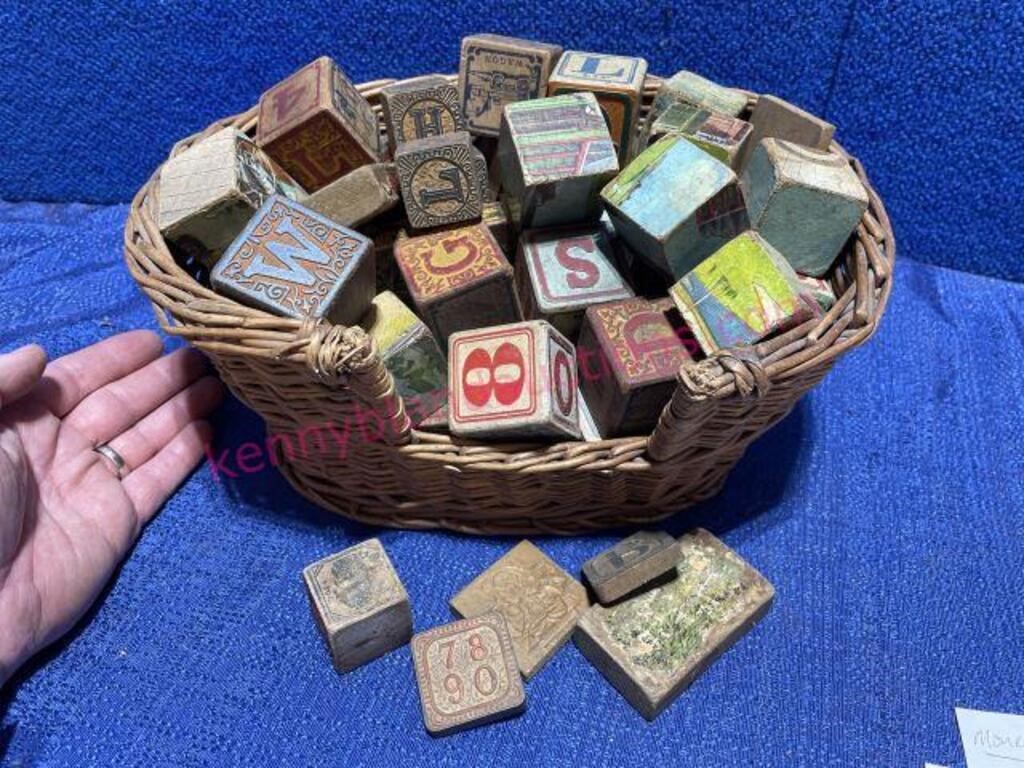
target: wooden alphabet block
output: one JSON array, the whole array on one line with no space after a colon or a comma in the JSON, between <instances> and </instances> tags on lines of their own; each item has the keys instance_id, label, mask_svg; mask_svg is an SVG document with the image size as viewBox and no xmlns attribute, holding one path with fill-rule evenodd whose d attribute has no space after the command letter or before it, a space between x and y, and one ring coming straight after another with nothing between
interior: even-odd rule
<instances>
[{"instance_id":1,"label":"wooden alphabet block","mask_svg":"<svg viewBox=\"0 0 1024 768\"><path fill-rule=\"evenodd\" d=\"M385 87L381 92L381 102L384 122L392 154L398 145L407 141L467 130L466 124L459 101L458 89L442 76L425 76Z\"/></svg>"},{"instance_id":2,"label":"wooden alphabet block","mask_svg":"<svg viewBox=\"0 0 1024 768\"><path fill-rule=\"evenodd\" d=\"M374 341L383 362L394 378L396 390L403 399L405 407L414 427L445 404L447 400L447 367L442 352L427 326L389 290L377 295L372 301L370 309L360 323Z\"/></svg>"},{"instance_id":3,"label":"wooden alphabet block","mask_svg":"<svg viewBox=\"0 0 1024 768\"><path fill-rule=\"evenodd\" d=\"M395 258L417 311L443 346L453 332L469 329L514 322L522 318L513 288L513 271L490 231L481 224L397 240L394 247Z\"/></svg>"},{"instance_id":4,"label":"wooden alphabet block","mask_svg":"<svg viewBox=\"0 0 1024 768\"><path fill-rule=\"evenodd\" d=\"M667 108L652 124L649 138L652 142L666 135L680 135L712 156L735 170L741 152L750 136L751 128L750 124L737 118L686 104L674 104Z\"/></svg>"},{"instance_id":5,"label":"wooden alphabet block","mask_svg":"<svg viewBox=\"0 0 1024 768\"><path fill-rule=\"evenodd\" d=\"M801 285L817 302L822 309L827 311L834 305L836 298L831 282L825 279L797 273L798 281Z\"/></svg>"},{"instance_id":6,"label":"wooden alphabet block","mask_svg":"<svg viewBox=\"0 0 1024 768\"><path fill-rule=\"evenodd\" d=\"M546 320L569 339L576 339L586 307L594 304L633 297L633 292L613 265L610 244L603 229L599 226L585 229L530 230L520 238L519 268L521 305L529 318Z\"/></svg>"},{"instance_id":7,"label":"wooden alphabet block","mask_svg":"<svg viewBox=\"0 0 1024 768\"><path fill-rule=\"evenodd\" d=\"M512 221L522 229L597 222L601 215L600 190L619 170L616 151L594 95L586 92L513 103L506 108L502 121L498 152L506 203Z\"/></svg>"},{"instance_id":8,"label":"wooden alphabet block","mask_svg":"<svg viewBox=\"0 0 1024 768\"><path fill-rule=\"evenodd\" d=\"M663 408L673 394L680 365L691 358L663 313L646 300L637 298L592 306L586 312L577 349L580 386L600 433L608 437L647 433L655 426Z\"/></svg>"},{"instance_id":9,"label":"wooden alphabet block","mask_svg":"<svg viewBox=\"0 0 1024 768\"><path fill-rule=\"evenodd\" d=\"M671 535L660 531L639 531L584 563L582 570L585 577L600 602L606 605L622 598L675 568L680 556L679 544Z\"/></svg>"},{"instance_id":10,"label":"wooden alphabet block","mask_svg":"<svg viewBox=\"0 0 1024 768\"><path fill-rule=\"evenodd\" d=\"M756 149L744 174L744 184L748 195L751 226L786 257L795 270L818 278L827 273L868 207L867 193L848 161L836 153L817 151L789 142L766 138Z\"/></svg>"},{"instance_id":11,"label":"wooden alphabet block","mask_svg":"<svg viewBox=\"0 0 1024 768\"><path fill-rule=\"evenodd\" d=\"M695 107L707 109L728 116L737 117L746 109L747 97L743 92L722 86L687 70L681 70L671 77L663 81L658 90L652 106L652 116L656 118L673 104L687 104Z\"/></svg>"},{"instance_id":12,"label":"wooden alphabet block","mask_svg":"<svg viewBox=\"0 0 1024 768\"><path fill-rule=\"evenodd\" d=\"M364 164L380 162L381 158L380 132L377 119L370 105L329 57L321 57L265 92L260 100L257 143L297 181L311 193Z\"/></svg>"},{"instance_id":13,"label":"wooden alphabet block","mask_svg":"<svg viewBox=\"0 0 1024 768\"><path fill-rule=\"evenodd\" d=\"M268 198L216 264L211 274L211 283L216 290L241 302L275 314L298 318L323 318L335 324L354 325L367 310L374 295L376 274L372 241L284 197L274 195Z\"/></svg>"},{"instance_id":14,"label":"wooden alphabet block","mask_svg":"<svg viewBox=\"0 0 1024 768\"><path fill-rule=\"evenodd\" d=\"M418 229L439 227L480 218L482 208L481 165L468 133L460 132L410 141L400 145L394 155L405 209L411 226Z\"/></svg>"},{"instance_id":15,"label":"wooden alphabet block","mask_svg":"<svg viewBox=\"0 0 1024 768\"><path fill-rule=\"evenodd\" d=\"M563 50L559 46L488 34L463 37L459 73L459 87L462 109L471 133L477 135L498 136L503 109L508 103L539 98L546 94L549 73Z\"/></svg>"},{"instance_id":16,"label":"wooden alphabet block","mask_svg":"<svg viewBox=\"0 0 1024 768\"><path fill-rule=\"evenodd\" d=\"M708 532L699 529L679 539L680 552L675 579L611 607L593 605L580 620L574 638L581 651L608 680L645 718L651 721L684 691L707 667L755 625L769 611L775 592L769 581Z\"/></svg>"},{"instance_id":17,"label":"wooden alphabet block","mask_svg":"<svg viewBox=\"0 0 1024 768\"><path fill-rule=\"evenodd\" d=\"M452 609L461 617L475 617L498 611L505 618L520 671L527 680L534 676L567 640L588 603L585 588L528 540L519 543L460 591L451 601Z\"/></svg>"},{"instance_id":18,"label":"wooden alphabet block","mask_svg":"<svg viewBox=\"0 0 1024 768\"><path fill-rule=\"evenodd\" d=\"M730 347L753 344L771 334L788 329L820 313L818 305L799 283L795 272L782 255L757 233L748 231L728 243L673 285L669 294L706 354Z\"/></svg>"},{"instance_id":19,"label":"wooden alphabet block","mask_svg":"<svg viewBox=\"0 0 1024 768\"><path fill-rule=\"evenodd\" d=\"M396 207L400 200L400 195L397 175L393 165L380 163L361 166L315 192L304 201L305 205L343 226L354 227L370 220Z\"/></svg>"},{"instance_id":20,"label":"wooden alphabet block","mask_svg":"<svg viewBox=\"0 0 1024 768\"><path fill-rule=\"evenodd\" d=\"M452 333L448 341L449 379L449 429L454 435L486 437L556 437L579 439L575 351L571 343L545 321L530 321Z\"/></svg>"},{"instance_id":21,"label":"wooden alphabet block","mask_svg":"<svg viewBox=\"0 0 1024 768\"><path fill-rule=\"evenodd\" d=\"M412 615L407 593L379 540L370 539L310 565L302 573L314 616L331 652L335 667L341 672L347 672L408 642L412 634Z\"/></svg>"},{"instance_id":22,"label":"wooden alphabet block","mask_svg":"<svg viewBox=\"0 0 1024 768\"><path fill-rule=\"evenodd\" d=\"M412 652L425 728L433 735L442 735L500 720L519 714L525 709L525 694L505 620L500 614L493 612L470 619L458 621L417 634L412 641Z\"/></svg>"},{"instance_id":23,"label":"wooden alphabet block","mask_svg":"<svg viewBox=\"0 0 1024 768\"><path fill-rule=\"evenodd\" d=\"M678 278L685 274L725 243L749 227L744 201L733 170L680 136L669 135L646 149L602 190L602 198L619 234L631 248L658 268Z\"/></svg>"},{"instance_id":24,"label":"wooden alphabet block","mask_svg":"<svg viewBox=\"0 0 1024 768\"><path fill-rule=\"evenodd\" d=\"M760 96L750 116L752 133L745 149L741 154L738 167L744 169L754 150L764 138L774 138L798 144L823 151L829 148L835 129L833 125L776 96L765 94Z\"/></svg>"},{"instance_id":25,"label":"wooden alphabet block","mask_svg":"<svg viewBox=\"0 0 1024 768\"><path fill-rule=\"evenodd\" d=\"M642 100L644 82L648 66L646 60L641 58L574 51L566 51L562 55L549 80L547 93L551 96L581 91L589 91L594 93L607 123L621 163L626 164L630 158Z\"/></svg>"}]
</instances>

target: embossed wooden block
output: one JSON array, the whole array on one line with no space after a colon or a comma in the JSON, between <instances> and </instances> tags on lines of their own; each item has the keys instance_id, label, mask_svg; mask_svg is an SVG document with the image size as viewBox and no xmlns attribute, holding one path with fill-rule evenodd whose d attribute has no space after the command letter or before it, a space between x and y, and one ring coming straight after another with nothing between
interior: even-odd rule
<instances>
[{"instance_id":1,"label":"embossed wooden block","mask_svg":"<svg viewBox=\"0 0 1024 768\"><path fill-rule=\"evenodd\" d=\"M520 240L519 273L521 277L521 305L531 307L527 317L546 320L569 339L576 339L585 309L593 304L634 297L633 292L612 264L610 245L604 230L599 226L586 229L533 230L524 233Z\"/></svg>"},{"instance_id":2,"label":"embossed wooden block","mask_svg":"<svg viewBox=\"0 0 1024 768\"><path fill-rule=\"evenodd\" d=\"M734 117L738 116L746 109L747 97L743 92L725 87L687 70L682 70L661 83L655 97L652 107L652 116L656 117L664 112L671 105L680 103L711 110L718 113Z\"/></svg>"},{"instance_id":3,"label":"embossed wooden block","mask_svg":"<svg viewBox=\"0 0 1024 768\"><path fill-rule=\"evenodd\" d=\"M397 176L393 164L376 163L360 167L315 192L304 201L305 205L344 226L353 227L368 221L396 207L401 199Z\"/></svg>"},{"instance_id":4,"label":"embossed wooden block","mask_svg":"<svg viewBox=\"0 0 1024 768\"><path fill-rule=\"evenodd\" d=\"M580 385L600 433L608 437L647 433L655 426L662 410L675 390L678 367L690 357L663 313L646 300L637 298L593 306L586 311L577 349Z\"/></svg>"},{"instance_id":5,"label":"embossed wooden block","mask_svg":"<svg viewBox=\"0 0 1024 768\"><path fill-rule=\"evenodd\" d=\"M360 323L374 341L383 362L393 377L398 394L402 396L406 410L414 426L441 407L447 400L447 367L442 352L427 326L389 290L376 295L369 310Z\"/></svg>"},{"instance_id":6,"label":"embossed wooden block","mask_svg":"<svg viewBox=\"0 0 1024 768\"><path fill-rule=\"evenodd\" d=\"M611 607L593 605L580 620L573 639L583 653L608 680L646 719L652 720L684 691L707 667L755 625L769 611L775 592L769 581L708 532L700 529L679 538L680 556L676 564L677 578Z\"/></svg>"},{"instance_id":7,"label":"embossed wooden block","mask_svg":"<svg viewBox=\"0 0 1024 768\"><path fill-rule=\"evenodd\" d=\"M675 568L680 552L678 543L671 535L660 531L639 531L585 562L582 569L584 575L600 602L606 604L616 601Z\"/></svg>"},{"instance_id":8,"label":"embossed wooden block","mask_svg":"<svg viewBox=\"0 0 1024 768\"><path fill-rule=\"evenodd\" d=\"M500 613L506 620L519 669L525 679L530 679L568 639L588 603L585 588L528 540L519 543L466 586L451 601L451 606L458 615L465 617L481 616L493 611Z\"/></svg>"},{"instance_id":9,"label":"embossed wooden block","mask_svg":"<svg viewBox=\"0 0 1024 768\"><path fill-rule=\"evenodd\" d=\"M471 132L478 135L498 136L503 108L510 103L542 97L546 94L548 77L562 50L560 46L489 34L479 34L462 38L459 74L459 87L462 109Z\"/></svg>"},{"instance_id":10,"label":"embossed wooden block","mask_svg":"<svg viewBox=\"0 0 1024 768\"><path fill-rule=\"evenodd\" d=\"M678 278L685 274L719 247L749 227L745 205L734 172L727 166L679 136L669 135L642 151L602 192L602 197L618 233L630 247L657 267Z\"/></svg>"},{"instance_id":11,"label":"embossed wooden block","mask_svg":"<svg viewBox=\"0 0 1024 768\"><path fill-rule=\"evenodd\" d=\"M284 185L276 178L271 164L262 152L242 133L232 128L225 128L170 159L161 169L159 185L160 196L158 221L161 232L168 241L209 268L244 228L247 222L268 196L286 191Z\"/></svg>"},{"instance_id":12,"label":"embossed wooden block","mask_svg":"<svg viewBox=\"0 0 1024 768\"><path fill-rule=\"evenodd\" d=\"M371 539L314 563L304 569L303 577L315 619L330 649L335 667L341 672L347 672L408 642L412 634L412 613L407 593L379 540Z\"/></svg>"},{"instance_id":13,"label":"embossed wooden block","mask_svg":"<svg viewBox=\"0 0 1024 768\"><path fill-rule=\"evenodd\" d=\"M441 735L507 718L525 710L525 691L517 667L511 639L504 618L495 611L474 618L458 621L417 634L412 641L412 652L425 727L432 735Z\"/></svg>"},{"instance_id":14,"label":"embossed wooden block","mask_svg":"<svg viewBox=\"0 0 1024 768\"><path fill-rule=\"evenodd\" d=\"M680 135L709 154L735 170L740 153L749 138L751 131L750 124L737 118L686 104L674 104L667 108L652 124L649 137L652 142L666 135Z\"/></svg>"},{"instance_id":15,"label":"embossed wooden block","mask_svg":"<svg viewBox=\"0 0 1024 768\"><path fill-rule=\"evenodd\" d=\"M398 145L407 141L466 130L466 124L459 101L458 89L442 76L426 76L385 87L381 92L381 102L384 122L388 135L391 152L395 151Z\"/></svg>"},{"instance_id":16,"label":"embossed wooden block","mask_svg":"<svg viewBox=\"0 0 1024 768\"><path fill-rule=\"evenodd\" d=\"M394 245L395 258L418 313L431 329L440 343L445 344L452 333L463 330L518 321L521 316L514 292L512 268L488 228L479 223L467 227L400 239Z\"/></svg>"},{"instance_id":17,"label":"embossed wooden block","mask_svg":"<svg viewBox=\"0 0 1024 768\"><path fill-rule=\"evenodd\" d=\"M798 280L801 285L818 303L823 310L828 310L834 305L836 298L831 282L825 279L797 273Z\"/></svg>"},{"instance_id":18,"label":"embossed wooden block","mask_svg":"<svg viewBox=\"0 0 1024 768\"><path fill-rule=\"evenodd\" d=\"M489 229L504 253L509 253L512 239L508 218L503 204L498 201L484 202L480 221Z\"/></svg>"},{"instance_id":19,"label":"embossed wooden block","mask_svg":"<svg viewBox=\"0 0 1024 768\"><path fill-rule=\"evenodd\" d=\"M749 119L753 130L747 146L741 154L738 167L744 168L758 144L765 138L774 138L791 142L815 149L824 150L828 149L834 134L835 126L776 96L765 94L760 96Z\"/></svg>"},{"instance_id":20,"label":"embossed wooden block","mask_svg":"<svg viewBox=\"0 0 1024 768\"><path fill-rule=\"evenodd\" d=\"M577 389L577 404L579 415L579 423L582 439L587 442L596 442L604 439L600 432L583 395L581 390Z\"/></svg>"},{"instance_id":21,"label":"embossed wooden block","mask_svg":"<svg viewBox=\"0 0 1024 768\"><path fill-rule=\"evenodd\" d=\"M375 291L375 271L372 241L356 232L341 226L305 207L278 195L270 196L216 264L211 274L211 283L216 290L241 302L276 314L298 318L324 318L333 323L351 325L357 322L369 307Z\"/></svg>"},{"instance_id":22,"label":"embossed wooden block","mask_svg":"<svg viewBox=\"0 0 1024 768\"><path fill-rule=\"evenodd\" d=\"M405 209L411 226L419 229L437 227L472 220L480 217L482 209L480 162L467 132L449 134L410 141L398 146L395 158Z\"/></svg>"},{"instance_id":23,"label":"embossed wooden block","mask_svg":"<svg viewBox=\"0 0 1024 768\"><path fill-rule=\"evenodd\" d=\"M642 100L643 87L648 65L642 58L575 51L570 50L562 54L549 80L547 94L552 95L582 91L594 92L606 120L613 141L617 148L620 162L626 163L630 157Z\"/></svg>"},{"instance_id":24,"label":"embossed wooden block","mask_svg":"<svg viewBox=\"0 0 1024 768\"><path fill-rule=\"evenodd\" d=\"M805 274L819 277L826 274L868 207L867 193L848 161L836 153L817 151L789 142L766 138L756 149L744 174L751 225L788 259L793 268Z\"/></svg>"},{"instance_id":25,"label":"embossed wooden block","mask_svg":"<svg viewBox=\"0 0 1024 768\"><path fill-rule=\"evenodd\" d=\"M783 256L757 233L748 231L728 243L671 287L670 295L704 352L710 354L718 350L741 345L751 345L771 334L788 329L819 314L821 308L799 283L796 274Z\"/></svg>"},{"instance_id":26,"label":"embossed wooden block","mask_svg":"<svg viewBox=\"0 0 1024 768\"><path fill-rule=\"evenodd\" d=\"M312 192L362 165L381 161L381 148L378 121L369 104L329 57L321 57L265 92L260 100L257 143L307 190Z\"/></svg>"},{"instance_id":27,"label":"embossed wooden block","mask_svg":"<svg viewBox=\"0 0 1024 768\"><path fill-rule=\"evenodd\" d=\"M449 379L449 430L456 435L486 437L546 437L579 438L575 352L571 343L545 321L530 321L475 329L452 334L448 341Z\"/></svg>"},{"instance_id":28,"label":"embossed wooden block","mask_svg":"<svg viewBox=\"0 0 1024 768\"><path fill-rule=\"evenodd\" d=\"M617 173L619 167L615 149L594 95L589 91L509 104L504 113L498 150L505 200L512 221L522 229L595 222L601 217L600 189Z\"/></svg>"}]
</instances>

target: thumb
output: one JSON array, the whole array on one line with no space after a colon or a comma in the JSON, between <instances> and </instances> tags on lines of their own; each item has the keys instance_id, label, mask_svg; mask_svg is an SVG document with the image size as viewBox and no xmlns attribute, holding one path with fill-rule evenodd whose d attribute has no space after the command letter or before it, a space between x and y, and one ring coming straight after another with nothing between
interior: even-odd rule
<instances>
[{"instance_id":1,"label":"thumb","mask_svg":"<svg viewBox=\"0 0 1024 768\"><path fill-rule=\"evenodd\" d=\"M0 410L29 392L42 376L47 362L47 355L41 347L33 344L19 348L10 353L0 355Z\"/></svg>"}]
</instances>

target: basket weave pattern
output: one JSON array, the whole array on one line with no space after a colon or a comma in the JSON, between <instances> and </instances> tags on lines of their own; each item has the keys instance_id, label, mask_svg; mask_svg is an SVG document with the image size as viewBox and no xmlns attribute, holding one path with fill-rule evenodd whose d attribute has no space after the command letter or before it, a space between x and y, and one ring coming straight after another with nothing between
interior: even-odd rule
<instances>
[{"instance_id":1,"label":"basket weave pattern","mask_svg":"<svg viewBox=\"0 0 1024 768\"><path fill-rule=\"evenodd\" d=\"M176 264L157 227L158 170L134 198L125 227L125 256L130 272L153 304L161 327L206 352L233 393L265 418L268 434L290 439L273 441L274 462L300 493L326 508L370 524L406 528L444 528L469 533L520 534L578 534L613 526L649 523L715 494L750 442L783 418L805 392L817 384L842 354L866 341L876 330L891 291L895 243L887 213L859 163L834 142L833 150L848 158L868 192L870 202L833 281L838 301L825 315L748 349L730 350L681 367L675 392L651 436L549 444L482 443L412 430L404 406L370 339L362 330L282 318L240 304L199 285ZM368 441L352 436L344 454L310 426L363 424ZM227 125L254 134L257 116L253 108L176 144L172 155ZM380 89L396 81L382 80L359 86L378 112ZM650 75L645 85L645 114L661 79ZM303 437L305 450L294 449Z\"/></svg>"}]
</instances>

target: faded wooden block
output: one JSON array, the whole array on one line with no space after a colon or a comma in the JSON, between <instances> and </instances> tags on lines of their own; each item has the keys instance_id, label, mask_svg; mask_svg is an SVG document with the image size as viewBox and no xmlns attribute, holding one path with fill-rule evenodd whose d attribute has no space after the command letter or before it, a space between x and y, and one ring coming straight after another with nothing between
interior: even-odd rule
<instances>
[{"instance_id":1,"label":"faded wooden block","mask_svg":"<svg viewBox=\"0 0 1024 768\"><path fill-rule=\"evenodd\" d=\"M267 158L245 135L233 128L225 128L168 160L160 172L159 225L161 232L170 243L208 268L212 266L269 195L285 192L285 186L277 179Z\"/></svg>"},{"instance_id":2,"label":"faded wooden block","mask_svg":"<svg viewBox=\"0 0 1024 768\"><path fill-rule=\"evenodd\" d=\"M577 404L579 415L579 425L582 439L587 442L596 442L604 439L600 432L587 404L585 399L582 394L582 390L577 389Z\"/></svg>"},{"instance_id":3,"label":"faded wooden block","mask_svg":"<svg viewBox=\"0 0 1024 768\"><path fill-rule=\"evenodd\" d=\"M602 190L602 197L618 233L633 250L659 268L679 278L749 225L745 205L734 172L727 166L679 136L669 135L647 148Z\"/></svg>"},{"instance_id":4,"label":"faded wooden block","mask_svg":"<svg viewBox=\"0 0 1024 768\"><path fill-rule=\"evenodd\" d=\"M608 604L623 597L675 568L680 556L679 545L671 535L661 531L639 531L585 562L582 569L587 581L602 604Z\"/></svg>"},{"instance_id":5,"label":"faded wooden block","mask_svg":"<svg viewBox=\"0 0 1024 768\"><path fill-rule=\"evenodd\" d=\"M751 224L763 237L782 253L797 271L816 277L826 274L868 207L866 190L847 160L838 154L813 150L790 142L766 139L757 147L744 173L744 183L748 198Z\"/></svg>"},{"instance_id":6,"label":"faded wooden block","mask_svg":"<svg viewBox=\"0 0 1024 768\"><path fill-rule=\"evenodd\" d=\"M490 231L505 254L511 252L512 233L504 206L500 201L484 202L481 217L481 221Z\"/></svg>"},{"instance_id":7,"label":"faded wooden block","mask_svg":"<svg viewBox=\"0 0 1024 768\"><path fill-rule=\"evenodd\" d=\"M769 335L788 329L821 313L818 305L799 283L795 272L782 255L757 233L748 231L728 243L682 278L670 290L670 295L704 352L710 354L721 349L753 344Z\"/></svg>"},{"instance_id":8,"label":"faded wooden block","mask_svg":"<svg viewBox=\"0 0 1024 768\"><path fill-rule=\"evenodd\" d=\"M611 247L603 228L598 226L585 229L532 230L523 234L520 240L520 301L529 318L546 320L569 339L577 338L585 309L593 304L634 297L633 292L612 264Z\"/></svg>"},{"instance_id":9,"label":"faded wooden block","mask_svg":"<svg viewBox=\"0 0 1024 768\"><path fill-rule=\"evenodd\" d=\"M490 231L480 223L466 227L396 240L394 247L395 259L417 310L440 343L445 344L452 333L468 329L513 322L522 319L513 289L513 271Z\"/></svg>"},{"instance_id":10,"label":"faded wooden block","mask_svg":"<svg viewBox=\"0 0 1024 768\"><path fill-rule=\"evenodd\" d=\"M594 95L589 91L509 104L504 113L498 151L506 203L512 221L522 229L595 222L601 217L600 190L615 174L619 168L615 149Z\"/></svg>"},{"instance_id":11,"label":"faded wooden block","mask_svg":"<svg viewBox=\"0 0 1024 768\"><path fill-rule=\"evenodd\" d=\"M375 271L372 241L284 197L270 196L216 264L211 274L211 283L216 290L241 302L275 314L298 318L322 318L336 324L354 325L369 307L375 288Z\"/></svg>"},{"instance_id":12,"label":"faded wooden block","mask_svg":"<svg viewBox=\"0 0 1024 768\"><path fill-rule=\"evenodd\" d=\"M458 89L442 76L425 76L387 86L381 92L381 101L384 125L387 131L391 152L395 151L398 145L407 141L467 130L459 100Z\"/></svg>"},{"instance_id":13,"label":"faded wooden block","mask_svg":"<svg viewBox=\"0 0 1024 768\"><path fill-rule=\"evenodd\" d=\"M396 390L403 399L406 410L414 427L447 402L447 367L442 352L427 326L389 290L374 297L369 310L360 323L374 341L383 362L394 378Z\"/></svg>"},{"instance_id":14,"label":"faded wooden block","mask_svg":"<svg viewBox=\"0 0 1024 768\"><path fill-rule=\"evenodd\" d=\"M408 596L380 541L373 538L314 563L304 569L303 577L315 619L330 649L335 667L341 672L347 672L408 642L412 634L412 615Z\"/></svg>"},{"instance_id":15,"label":"faded wooden block","mask_svg":"<svg viewBox=\"0 0 1024 768\"><path fill-rule=\"evenodd\" d=\"M760 96L751 114L750 121L753 130L746 148L741 154L738 167L744 169L754 150L764 138L774 138L795 143L814 149L825 150L829 148L835 129L833 125L776 96L766 94Z\"/></svg>"},{"instance_id":16,"label":"faded wooden block","mask_svg":"<svg viewBox=\"0 0 1024 768\"><path fill-rule=\"evenodd\" d=\"M489 34L477 34L462 39L459 75L459 87L462 109L471 132L477 135L498 136L503 109L508 103L539 98L546 94L549 74L562 51L560 46Z\"/></svg>"},{"instance_id":17,"label":"faded wooden block","mask_svg":"<svg viewBox=\"0 0 1024 768\"><path fill-rule=\"evenodd\" d=\"M586 312L577 349L580 385L600 433L608 437L647 433L655 426L662 410L674 391L677 373L681 364L690 358L664 314L645 299L637 298L592 306Z\"/></svg>"},{"instance_id":18,"label":"faded wooden block","mask_svg":"<svg viewBox=\"0 0 1024 768\"><path fill-rule=\"evenodd\" d=\"M465 617L481 616L493 611L501 614L506 620L519 669L528 681L556 652L567 641L588 603L585 588L528 540L519 543L466 586L451 601L451 606L458 615Z\"/></svg>"},{"instance_id":19,"label":"faded wooden block","mask_svg":"<svg viewBox=\"0 0 1024 768\"><path fill-rule=\"evenodd\" d=\"M834 304L836 299L832 284L827 280L823 278L814 277L797 273L798 281L805 290L808 293L814 298L823 310L829 310Z\"/></svg>"},{"instance_id":20,"label":"faded wooden block","mask_svg":"<svg viewBox=\"0 0 1024 768\"><path fill-rule=\"evenodd\" d=\"M411 227L419 229L437 227L472 220L480 217L482 208L482 184L479 175L482 168L468 132L450 134L410 141L400 145L394 155L405 208Z\"/></svg>"},{"instance_id":21,"label":"faded wooden block","mask_svg":"<svg viewBox=\"0 0 1024 768\"><path fill-rule=\"evenodd\" d=\"M362 165L379 162L381 158L380 136L377 118L369 104L329 57L321 57L268 90L260 99L257 143L297 181L311 193Z\"/></svg>"},{"instance_id":22,"label":"faded wooden block","mask_svg":"<svg viewBox=\"0 0 1024 768\"><path fill-rule=\"evenodd\" d=\"M656 94L652 107L652 116L656 117L673 104L686 104L700 108L708 109L721 114L736 117L746 109L747 97L743 92L725 87L687 70L681 70L671 77L663 81Z\"/></svg>"},{"instance_id":23,"label":"faded wooden block","mask_svg":"<svg viewBox=\"0 0 1024 768\"><path fill-rule=\"evenodd\" d=\"M652 142L666 135L680 135L712 156L735 170L741 151L749 138L751 131L750 124L740 119L687 104L675 104L668 107L651 125L649 138Z\"/></svg>"},{"instance_id":24,"label":"faded wooden block","mask_svg":"<svg viewBox=\"0 0 1024 768\"><path fill-rule=\"evenodd\" d=\"M417 634L412 641L412 652L425 727L432 735L443 735L513 716L525 710L525 694L505 620L500 614L493 612L470 619L458 621Z\"/></svg>"},{"instance_id":25,"label":"faded wooden block","mask_svg":"<svg viewBox=\"0 0 1024 768\"><path fill-rule=\"evenodd\" d=\"M315 192L304 201L305 205L344 226L354 227L372 219L396 207L401 199L396 171L392 164L375 163L360 167Z\"/></svg>"},{"instance_id":26,"label":"faded wooden block","mask_svg":"<svg viewBox=\"0 0 1024 768\"><path fill-rule=\"evenodd\" d=\"M680 552L675 579L611 607L593 605L582 617L573 638L582 652L608 680L646 719L653 720L710 665L769 612L775 589L761 574L708 532L700 529L679 538Z\"/></svg>"},{"instance_id":27,"label":"faded wooden block","mask_svg":"<svg viewBox=\"0 0 1024 768\"><path fill-rule=\"evenodd\" d=\"M530 321L464 331L450 335L448 342L449 378L449 429L455 435L485 437L580 437L576 397L577 389L575 352L571 343L545 321Z\"/></svg>"},{"instance_id":28,"label":"faded wooden block","mask_svg":"<svg viewBox=\"0 0 1024 768\"><path fill-rule=\"evenodd\" d=\"M548 94L552 96L567 93L589 91L595 94L618 152L619 161L624 165L630 158L642 101L643 87L648 65L642 58L575 51L564 52L549 79Z\"/></svg>"}]
</instances>

